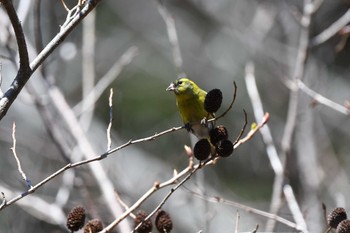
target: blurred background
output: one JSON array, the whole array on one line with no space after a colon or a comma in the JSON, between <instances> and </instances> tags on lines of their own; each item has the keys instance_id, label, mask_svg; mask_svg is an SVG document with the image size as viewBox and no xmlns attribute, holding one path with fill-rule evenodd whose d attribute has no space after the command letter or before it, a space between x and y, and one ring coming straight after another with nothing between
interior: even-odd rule
<instances>
[{"instance_id":1,"label":"blurred background","mask_svg":"<svg viewBox=\"0 0 350 233\"><path fill-rule=\"evenodd\" d=\"M248 112L248 126L256 121L244 77L246 64L254 63L255 75L264 110L270 114L269 126L278 155L283 151L281 144L287 120L290 97L290 82L295 74L302 27L300 21L306 1L270 0L266 1L254 0L185 0L148 1L126 0L103 0L97 7L93 15L89 15L60 45L35 73L1 122L0 127L0 190L9 200L25 191L26 187L19 174L12 152L12 123L16 122L17 151L23 169L34 185L70 162L81 161L84 153L70 131L79 132L62 119L66 110L57 108L55 96L48 91L51 84L58 88L78 119L93 150L91 156L105 153L107 146L106 131L110 117L108 102L111 87L114 91L113 102L112 149L132 139L144 138L172 127L182 125L173 94L164 90L183 71L204 90L220 88L224 97L221 113L228 107L232 99L233 81L237 83L237 97L233 108L219 123L226 126L233 141L244 124L243 108ZM239 147L231 157L219 160L216 164L201 170L171 197L162 208L173 218L173 232L233 232L236 227L236 217L239 212L239 232L252 231L259 223L259 231L264 231L268 218L222 203L211 203L197 197L218 197L269 212L275 175L267 155L266 147L259 132L249 141ZM326 228L321 206L323 202L329 210L338 206L349 208L349 150L350 124L348 115L320 104L302 91L299 91L294 131L285 160L284 183L291 185L310 232L323 232ZM114 219L100 185L89 165L83 165L59 175L32 194L0 212L0 232L66 232L65 217L71 208L78 203L86 207L88 219L100 218L106 226ZM157 181L163 182L171 178L175 169L180 172L187 167L188 161L183 145L192 145L186 130L180 130L146 142L129 146L94 164L100 164L108 180L123 201L130 207ZM311 18L308 40L307 60L300 63L304 68L303 83L316 92L341 105L349 105L349 49L346 33L337 33L319 44L315 38L345 14L349 8L349 0L323 0ZM42 35L42 46L46 46L59 31L66 19L67 12L60 1L14 1L23 25L32 62L41 46L38 37L38 24ZM0 42L2 89L6 89L16 75L17 48L5 10L1 7ZM163 8L174 20L182 61L179 65L174 62L173 47L169 40L166 23L160 13ZM104 79L115 63L120 70L111 72L111 80L91 108L82 109L82 102L98 82ZM171 187L155 193L139 208L151 213ZM284 197L277 215L294 222L293 216ZM273 232L299 232L295 229L277 222ZM52 121L47 122L41 106L51 109ZM60 141L52 135L52 129L59 129ZM78 1L66 0L68 8L74 7ZM133 220L128 217L124 224L133 226ZM122 226L113 232L123 232Z\"/></svg>"}]
</instances>

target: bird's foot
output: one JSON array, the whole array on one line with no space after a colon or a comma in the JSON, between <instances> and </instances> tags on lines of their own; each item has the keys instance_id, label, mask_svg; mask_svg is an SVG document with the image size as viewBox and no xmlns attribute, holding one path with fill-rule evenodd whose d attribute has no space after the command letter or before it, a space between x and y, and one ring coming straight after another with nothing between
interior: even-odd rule
<instances>
[{"instance_id":1,"label":"bird's foot","mask_svg":"<svg viewBox=\"0 0 350 233\"><path fill-rule=\"evenodd\" d=\"M208 121L207 117L206 117L202 119L200 123L201 123L202 126L208 127Z\"/></svg>"},{"instance_id":2,"label":"bird's foot","mask_svg":"<svg viewBox=\"0 0 350 233\"><path fill-rule=\"evenodd\" d=\"M190 123L188 123L190 122L186 123L184 127L185 127L185 128L189 133L192 129L192 127Z\"/></svg>"}]
</instances>

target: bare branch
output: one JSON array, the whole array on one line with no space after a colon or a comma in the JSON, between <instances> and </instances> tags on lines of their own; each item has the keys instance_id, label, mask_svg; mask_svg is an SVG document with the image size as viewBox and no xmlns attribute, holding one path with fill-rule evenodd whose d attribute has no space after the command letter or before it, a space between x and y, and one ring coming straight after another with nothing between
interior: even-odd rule
<instances>
[{"instance_id":1,"label":"bare branch","mask_svg":"<svg viewBox=\"0 0 350 233\"><path fill-rule=\"evenodd\" d=\"M30 66L33 72L37 69L48 56L61 44L71 31L73 31L78 24L95 8L97 4L101 2L103 0L89 0L81 10L65 27L61 28L61 30L50 42L31 63Z\"/></svg>"},{"instance_id":2,"label":"bare branch","mask_svg":"<svg viewBox=\"0 0 350 233\"><path fill-rule=\"evenodd\" d=\"M63 28L61 30L31 63L29 64L28 52L22 27L12 3L12 1L8 0L0 0L0 3L2 3L6 10L9 17L14 30L18 46L20 61L20 66L17 74L14 80L11 85L0 100L0 120L5 116L8 110L22 89L33 73L43 62L61 43L67 36L96 6L101 0L91 0L87 1L84 8L70 20L68 24Z\"/></svg>"},{"instance_id":3,"label":"bare branch","mask_svg":"<svg viewBox=\"0 0 350 233\"><path fill-rule=\"evenodd\" d=\"M29 60L27 48L24 33L19 19L12 3L12 1L8 0L0 0L0 4L1 2L5 8L10 20L15 33L19 54L20 64L19 69L15 78L10 86L1 98L0 101L0 120L1 120L26 83L30 77L33 71L31 69L29 65Z\"/></svg>"},{"instance_id":4,"label":"bare branch","mask_svg":"<svg viewBox=\"0 0 350 233\"><path fill-rule=\"evenodd\" d=\"M240 215L238 209L236 212L236 222L235 229L235 233L238 233L239 231L239 225Z\"/></svg>"},{"instance_id":5,"label":"bare branch","mask_svg":"<svg viewBox=\"0 0 350 233\"><path fill-rule=\"evenodd\" d=\"M107 150L108 152L111 148L111 142L112 144L111 137L111 130L113 118L113 107L112 109L113 103L113 99L112 101L113 95L113 88L110 89L109 104L109 122L107 130Z\"/></svg>"},{"instance_id":6,"label":"bare branch","mask_svg":"<svg viewBox=\"0 0 350 233\"><path fill-rule=\"evenodd\" d=\"M11 150L13 153L14 157L16 161L18 170L23 180L25 181L28 188L29 190L32 187L31 180L27 179L27 177L22 168L21 163L17 155L16 150L16 126L15 121L13 124L12 133L13 147L12 145Z\"/></svg>"},{"instance_id":7,"label":"bare branch","mask_svg":"<svg viewBox=\"0 0 350 233\"><path fill-rule=\"evenodd\" d=\"M311 89L307 86L306 87L305 83L300 80L299 79L298 84L299 88L305 93L311 97L319 103L324 105L336 111L346 115L350 115L350 109L347 108L327 98Z\"/></svg>"},{"instance_id":8,"label":"bare branch","mask_svg":"<svg viewBox=\"0 0 350 233\"><path fill-rule=\"evenodd\" d=\"M136 46L132 46L117 60L109 70L97 83L91 92L85 97L83 101L77 104L74 108L75 112L76 112L80 113L85 111L93 105L100 97L108 87L119 75L122 71L125 66L129 64L135 58L138 53L138 49Z\"/></svg>"},{"instance_id":9,"label":"bare branch","mask_svg":"<svg viewBox=\"0 0 350 233\"><path fill-rule=\"evenodd\" d=\"M180 187L187 181L191 178L191 176L197 172L198 170L202 168L202 165L200 162L193 170L192 169L186 177L173 188L171 188L171 189L168 193L162 200L158 205L144 220L145 221L146 221L152 217L158 210L160 210L165 203L176 190ZM133 233L142 225L142 221L138 226L136 226L132 232ZM204 166L205 166L205 162L203 165ZM208 160L208 162L210 161L212 160Z\"/></svg>"},{"instance_id":10,"label":"bare branch","mask_svg":"<svg viewBox=\"0 0 350 233\"><path fill-rule=\"evenodd\" d=\"M313 38L311 39L310 46L317 46L325 42L335 35L345 26L350 23L350 9L348 9L343 16L342 16L336 21L331 25L319 34Z\"/></svg>"},{"instance_id":11,"label":"bare branch","mask_svg":"<svg viewBox=\"0 0 350 233\"><path fill-rule=\"evenodd\" d=\"M295 197L293 190L290 185L286 184L283 188L283 192L288 204L290 210L291 210L293 217L296 222L296 224L300 226L303 230L303 232L308 232L306 223L302 213L298 204Z\"/></svg>"},{"instance_id":12,"label":"bare branch","mask_svg":"<svg viewBox=\"0 0 350 233\"><path fill-rule=\"evenodd\" d=\"M207 202L218 203L230 206L246 211L247 213L251 213L271 219L273 219L287 226L298 230L302 230L303 228L295 223L292 222L288 220L277 215L254 208L251 207L246 205L240 204L240 203L224 199L218 196L209 196L201 194L198 193L191 190L187 189L194 197L207 201Z\"/></svg>"}]
</instances>

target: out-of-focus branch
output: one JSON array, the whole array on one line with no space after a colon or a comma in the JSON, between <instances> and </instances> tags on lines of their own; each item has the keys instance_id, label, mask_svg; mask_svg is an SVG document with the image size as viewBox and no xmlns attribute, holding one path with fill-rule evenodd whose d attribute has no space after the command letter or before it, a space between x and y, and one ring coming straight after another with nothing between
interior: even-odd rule
<instances>
[{"instance_id":1,"label":"out-of-focus branch","mask_svg":"<svg viewBox=\"0 0 350 233\"><path fill-rule=\"evenodd\" d=\"M166 25L168 37L173 51L173 57L175 66L181 71L182 67L183 61L179 44L179 42L177 34L177 30L176 30L174 18L172 16L168 11L164 5L163 0L155 0L159 14L161 15Z\"/></svg>"},{"instance_id":2,"label":"out-of-focus branch","mask_svg":"<svg viewBox=\"0 0 350 233\"><path fill-rule=\"evenodd\" d=\"M78 24L95 8L97 4L101 2L103 0L89 0L77 15L64 27L61 28L61 30L49 43L38 55L31 63L30 66L33 71L34 72L51 53L61 44L71 31L73 31Z\"/></svg>"},{"instance_id":3,"label":"out-of-focus branch","mask_svg":"<svg viewBox=\"0 0 350 233\"><path fill-rule=\"evenodd\" d=\"M79 121L85 131L87 131L91 123L93 117L94 111L93 112L94 107L93 105L89 107L84 107L86 98L94 87L96 77L95 66L95 52L96 42L95 44L96 38L96 14L94 11L90 13L89 17L86 18L83 23L82 46L82 98L83 108L87 110L80 116Z\"/></svg>"},{"instance_id":4,"label":"out-of-focus branch","mask_svg":"<svg viewBox=\"0 0 350 233\"><path fill-rule=\"evenodd\" d=\"M277 214L282 202L282 195L281 197L283 178L284 180L284 170L283 163L280 159L274 144L270 129L268 125L260 131L264 142L266 147L266 151L272 168L275 174L274 182L272 190L272 195L270 205L270 212L273 214ZM247 89L253 108L254 114L256 119L259 119L264 115L262 102L256 85L254 69L254 64L248 63L246 66L246 71L245 80ZM267 223L266 228L267 230L271 230L275 223L275 219L269 218L270 219Z\"/></svg>"},{"instance_id":5,"label":"out-of-focus branch","mask_svg":"<svg viewBox=\"0 0 350 233\"><path fill-rule=\"evenodd\" d=\"M304 0L303 14L301 20L301 25L300 32L299 43L293 76L291 81L297 83L297 81L303 78L304 74L305 65L307 58L307 54L309 42L309 32L310 28L311 16L313 12L312 1L310 0ZM287 119L282 139L282 149L285 154L289 153L293 132L294 132L298 106L298 94L299 90L297 88L290 91L290 95L289 102Z\"/></svg>"},{"instance_id":6,"label":"out-of-focus branch","mask_svg":"<svg viewBox=\"0 0 350 233\"><path fill-rule=\"evenodd\" d=\"M273 186L273 190L270 207L270 212L273 216L277 214L282 202L282 192L284 177L284 161L280 160L276 147L275 147L270 129L268 125L260 130L263 140L266 146L266 151L272 168L275 174L275 177ZM247 90L253 107L254 113L256 119L260 119L264 116L263 106L257 87L255 79L254 66L251 62L246 65L246 73L245 78ZM276 220L275 218L269 218L266 227L266 231L271 231L274 227ZM307 232L307 228L302 224L298 224L304 228L302 228L304 232ZM294 192L290 186L290 192ZM296 202L293 206L297 206ZM286 198L287 202L290 200ZM305 223L305 221L302 222Z\"/></svg>"},{"instance_id":7,"label":"out-of-focus branch","mask_svg":"<svg viewBox=\"0 0 350 233\"><path fill-rule=\"evenodd\" d=\"M283 188L283 192L287 202L290 210L295 221L298 226L300 226L303 232L308 232L307 227L305 220L298 203L297 202L295 197L294 192L292 188L289 184L285 184Z\"/></svg>"},{"instance_id":8,"label":"out-of-focus branch","mask_svg":"<svg viewBox=\"0 0 350 233\"><path fill-rule=\"evenodd\" d=\"M56 204L39 197L35 195L31 195L18 202L17 205L37 218L43 221L60 226L64 228L66 221L66 215L61 207ZM1 194L2 194L1 198L5 199L4 192L8 196L12 196L19 192L16 190L10 189L3 185L0 181L0 190L2 190ZM1 208L3 206L0 206L0 210Z\"/></svg>"},{"instance_id":9,"label":"out-of-focus branch","mask_svg":"<svg viewBox=\"0 0 350 233\"><path fill-rule=\"evenodd\" d=\"M186 189L190 192L190 194L197 198L207 201L207 202L218 203L226 205L243 210L249 213L251 213L271 219L275 219L274 220L283 224L289 227L299 230L303 230L304 228L282 217L254 208L244 205L240 203L224 199L218 196L209 196L197 193L191 190Z\"/></svg>"},{"instance_id":10,"label":"out-of-focus branch","mask_svg":"<svg viewBox=\"0 0 350 233\"><path fill-rule=\"evenodd\" d=\"M103 77L99 80L95 86L84 99L83 101L77 104L74 108L75 112L79 113L80 114L85 111L93 105L100 97L108 87L119 75L122 71L125 66L131 63L131 61L135 58L138 53L138 48L135 46L131 46L113 65Z\"/></svg>"},{"instance_id":11,"label":"out-of-focus branch","mask_svg":"<svg viewBox=\"0 0 350 233\"><path fill-rule=\"evenodd\" d=\"M298 84L299 88L305 93L311 97L319 103L324 105L334 110L346 115L350 115L350 109L331 100L316 92L305 85L305 83L300 80L299 79Z\"/></svg>"},{"instance_id":12,"label":"out-of-focus branch","mask_svg":"<svg viewBox=\"0 0 350 233\"><path fill-rule=\"evenodd\" d=\"M317 46L325 42L335 35L345 26L350 23L350 9L348 9L343 16L342 16L336 21L323 31L319 34L313 38L312 38L310 42L310 46Z\"/></svg>"},{"instance_id":13,"label":"out-of-focus branch","mask_svg":"<svg viewBox=\"0 0 350 233\"><path fill-rule=\"evenodd\" d=\"M41 0L35 0L34 3L33 25L34 31L34 41L36 52L37 55L43 48L43 41L41 27ZM45 66L41 66L41 71L44 77L46 76L46 71Z\"/></svg>"}]
</instances>

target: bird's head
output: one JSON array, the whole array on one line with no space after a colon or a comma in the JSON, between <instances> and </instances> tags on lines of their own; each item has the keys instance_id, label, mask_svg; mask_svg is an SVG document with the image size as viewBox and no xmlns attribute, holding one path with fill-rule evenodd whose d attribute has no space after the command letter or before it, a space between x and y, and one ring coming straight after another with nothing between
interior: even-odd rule
<instances>
[{"instance_id":1,"label":"bird's head","mask_svg":"<svg viewBox=\"0 0 350 233\"><path fill-rule=\"evenodd\" d=\"M183 77L176 80L170 84L166 91L172 91L177 95L193 93L193 90L196 86L196 84L192 81L190 79L186 78Z\"/></svg>"}]
</instances>

